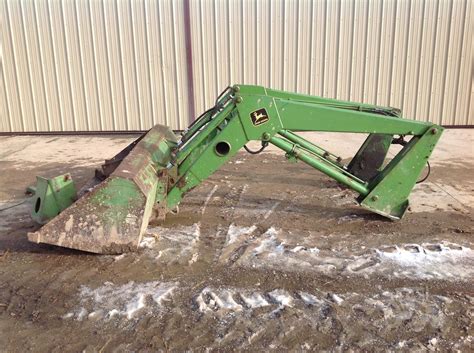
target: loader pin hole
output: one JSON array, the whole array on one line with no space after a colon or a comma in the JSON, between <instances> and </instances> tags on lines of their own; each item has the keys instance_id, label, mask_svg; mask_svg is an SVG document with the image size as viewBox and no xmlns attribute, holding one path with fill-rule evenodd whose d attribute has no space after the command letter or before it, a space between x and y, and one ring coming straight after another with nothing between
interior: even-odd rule
<instances>
[{"instance_id":1,"label":"loader pin hole","mask_svg":"<svg viewBox=\"0 0 474 353\"><path fill-rule=\"evenodd\" d=\"M230 151L231 147L229 143L224 141L223 141L216 143L215 150L216 154L220 156L226 156Z\"/></svg>"},{"instance_id":2,"label":"loader pin hole","mask_svg":"<svg viewBox=\"0 0 474 353\"><path fill-rule=\"evenodd\" d=\"M38 197L35 204L35 211L37 214L39 210L41 205L41 198Z\"/></svg>"}]
</instances>

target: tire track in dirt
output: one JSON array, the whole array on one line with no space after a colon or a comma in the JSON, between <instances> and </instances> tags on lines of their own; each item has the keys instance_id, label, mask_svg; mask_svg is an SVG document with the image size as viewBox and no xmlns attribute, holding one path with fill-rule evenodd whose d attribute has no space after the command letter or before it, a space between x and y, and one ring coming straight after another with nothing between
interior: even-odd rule
<instances>
[{"instance_id":1,"label":"tire track in dirt","mask_svg":"<svg viewBox=\"0 0 474 353\"><path fill-rule=\"evenodd\" d=\"M329 350L467 350L472 343L473 286L469 281L443 276L459 270L457 263L469 264L466 260L450 263L449 256L465 248L472 249L472 219L464 213L446 212L407 214L401 223L388 222L353 205L353 194L301 164L281 168L286 173L276 173L273 164L279 159L265 155L266 163L254 156L238 166L228 165L185 197L179 214L171 214L163 224L150 226L149 242L139 252L118 256L95 256L28 243L22 238L25 228L8 235L13 251L2 259L1 274L4 279L0 296L1 327L0 334L8 338L7 351L18 347L22 350L98 351L102 348L119 351L159 350L185 351L224 350ZM416 266L426 269L426 259L416 260L419 256L439 254L444 261L431 262L446 272L430 277L415 277L410 266L395 277L393 268L400 268L399 257L415 260ZM166 299L158 303L152 297L163 285L178 283ZM79 322L76 316L84 305L88 316ZM106 294L102 300L95 301L95 293ZM114 308L124 314L107 316ZM457 243L461 248L443 249ZM321 270L332 264L336 269ZM60 319L71 312L73 317ZM204 303L200 311L199 296Z\"/></svg>"}]
</instances>

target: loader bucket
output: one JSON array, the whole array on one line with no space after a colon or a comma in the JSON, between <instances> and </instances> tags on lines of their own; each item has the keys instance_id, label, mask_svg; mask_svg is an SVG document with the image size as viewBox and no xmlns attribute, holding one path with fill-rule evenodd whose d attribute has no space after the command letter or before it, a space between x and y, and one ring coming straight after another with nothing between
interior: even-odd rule
<instances>
[{"instance_id":1,"label":"loader bucket","mask_svg":"<svg viewBox=\"0 0 474 353\"><path fill-rule=\"evenodd\" d=\"M177 146L177 140L173 132L166 126L156 125L141 138L110 175L110 176L36 232L28 234L28 239L34 242L51 244L101 254L114 254L136 250L149 221L154 206L158 199L162 204L166 199L168 180L167 166L171 160L172 150Z\"/></svg>"}]
</instances>

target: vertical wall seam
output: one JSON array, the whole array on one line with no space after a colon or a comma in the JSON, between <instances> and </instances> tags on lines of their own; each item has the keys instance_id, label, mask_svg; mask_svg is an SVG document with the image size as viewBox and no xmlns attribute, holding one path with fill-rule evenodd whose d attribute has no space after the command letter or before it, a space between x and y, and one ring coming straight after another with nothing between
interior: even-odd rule
<instances>
[{"instance_id":1,"label":"vertical wall seam","mask_svg":"<svg viewBox=\"0 0 474 353\"><path fill-rule=\"evenodd\" d=\"M361 93L362 99L364 102L366 99L366 80L367 65L368 59L368 41L369 25L370 3L371 2L367 1L366 10L366 14L365 33L366 31L364 38L365 41L364 46L364 63L363 67L362 84L362 89Z\"/></svg>"},{"instance_id":2,"label":"vertical wall seam","mask_svg":"<svg viewBox=\"0 0 474 353\"><path fill-rule=\"evenodd\" d=\"M180 116L181 112L180 111L182 98L180 92L180 85L179 80L178 69L176 66L174 71L175 75L175 90L176 98L175 96L177 120L179 126L181 121ZM174 62L177 63L178 61L177 49L176 40L176 28L175 30L176 23L173 21L171 28L172 28L172 43ZM175 18L175 10L174 6L176 2L171 2L171 12L172 18Z\"/></svg>"},{"instance_id":3,"label":"vertical wall seam","mask_svg":"<svg viewBox=\"0 0 474 353\"><path fill-rule=\"evenodd\" d=\"M134 88L136 92L138 113L139 129L142 130L144 125L143 122L144 117L143 114L143 101L139 89L140 77L137 64L138 60L138 56L136 44L136 37L135 32L136 26L133 18L134 8L131 4L132 1L128 2L129 10L129 18L131 26L131 32L132 40L131 40L133 55L133 61L132 65L135 76L135 83Z\"/></svg>"},{"instance_id":4,"label":"vertical wall seam","mask_svg":"<svg viewBox=\"0 0 474 353\"><path fill-rule=\"evenodd\" d=\"M46 93L46 85L44 71L44 60L43 55L44 57L43 49L40 42L39 35L39 29L37 15L36 6L37 2L31 4L33 7L33 13L35 32L35 38L38 44L39 51L40 65L40 74L42 82L43 92L43 97L45 105L46 115L47 113L46 119L48 127L48 131L52 131L51 128L50 103Z\"/></svg>"},{"instance_id":5,"label":"vertical wall seam","mask_svg":"<svg viewBox=\"0 0 474 353\"><path fill-rule=\"evenodd\" d=\"M5 77L5 62L4 57L5 53L4 44L2 40L0 43L0 64L1 78L2 82L1 82L3 89L3 97L5 104L6 115L2 114L4 114L3 107L0 107L0 120L3 120L5 116L6 116L6 122L8 126L9 131L13 131L13 123L11 119L10 107L10 103L8 98L7 87L7 81ZM0 10L0 30L6 31L10 31L10 28L5 28L5 23L3 18L4 14ZM5 2L4 6L6 7L7 5Z\"/></svg>"},{"instance_id":6,"label":"vertical wall seam","mask_svg":"<svg viewBox=\"0 0 474 353\"><path fill-rule=\"evenodd\" d=\"M327 19L328 15L327 13L328 9L328 5L327 0L324 3L324 21L323 40L322 47L323 53L322 58L323 58L322 62L321 73L321 95L325 97L325 91L324 93L325 85L325 80L326 58L326 51L327 37Z\"/></svg>"},{"instance_id":7,"label":"vertical wall seam","mask_svg":"<svg viewBox=\"0 0 474 353\"><path fill-rule=\"evenodd\" d=\"M258 39L259 35L258 18L259 18L258 11L258 1L254 1L255 7L255 45L254 49L255 65L255 84L259 84L259 77L258 79L259 70L258 59L259 55L256 54L260 51L258 51ZM219 70L216 71L219 72Z\"/></svg>"},{"instance_id":8,"label":"vertical wall seam","mask_svg":"<svg viewBox=\"0 0 474 353\"><path fill-rule=\"evenodd\" d=\"M162 94L165 95L167 91L166 86L166 72L164 62L165 58L164 60L163 38L163 34L162 21L161 16L160 3L157 3L157 11L159 26L159 39L160 45L161 63L162 81L161 79L162 87ZM165 96L163 100L164 109L165 115L165 120L164 125L169 125L168 106L168 101Z\"/></svg>"},{"instance_id":9,"label":"vertical wall seam","mask_svg":"<svg viewBox=\"0 0 474 353\"><path fill-rule=\"evenodd\" d=\"M150 54L150 48L149 37L148 33L149 27L147 24L148 15L147 6L148 1L143 1L143 13L146 24L144 34L146 58L146 68L148 76L148 93L150 101L151 113L151 119L152 125L154 124L156 111L155 108L155 102L154 85L152 82L151 67L150 63L151 59ZM192 92L189 93L192 94ZM191 97L190 100L191 102Z\"/></svg>"},{"instance_id":10,"label":"vertical wall seam","mask_svg":"<svg viewBox=\"0 0 474 353\"><path fill-rule=\"evenodd\" d=\"M98 70L96 50L95 48L96 46L93 33L95 33L94 28L94 21L92 21L91 2L88 2L87 7L88 15L90 19L91 23L90 39L92 46L92 58L94 66L93 75L94 73L94 84L96 91L96 96L98 107L99 122L100 130L103 130L102 105L102 101L100 97L99 91L100 91L98 83L98 75L97 70Z\"/></svg>"},{"instance_id":11,"label":"vertical wall seam","mask_svg":"<svg viewBox=\"0 0 474 353\"><path fill-rule=\"evenodd\" d=\"M408 16L408 22L406 38L405 45L405 61L404 65L403 84L402 83L403 90L402 101L400 109L404 110L405 112L405 107L406 87L407 77L408 69L407 71L408 63L408 51L410 50L409 45L410 38L411 22L412 6L412 2L410 1Z\"/></svg>"},{"instance_id":12,"label":"vertical wall seam","mask_svg":"<svg viewBox=\"0 0 474 353\"><path fill-rule=\"evenodd\" d=\"M448 70L448 62L450 55L450 51L452 48L451 36L452 32L452 16L454 4L454 1L452 1L451 4L448 17L449 19L449 24L448 28L446 49L444 55L444 73L442 83L441 93L443 94L443 97L446 97L446 85ZM438 122L441 123L443 120L444 112L444 108L446 99L445 98L441 100L440 115Z\"/></svg>"},{"instance_id":13,"label":"vertical wall seam","mask_svg":"<svg viewBox=\"0 0 474 353\"><path fill-rule=\"evenodd\" d=\"M392 34L393 32L391 51L391 63L388 69L389 71L389 79L387 97L387 106L394 106L393 97L396 92L394 92L393 81L394 73L399 69L398 64L400 61L400 56L396 49L396 43L400 42L401 36L397 31L400 8L396 1L393 17ZM397 58L397 60L394 59Z\"/></svg>"},{"instance_id":14,"label":"vertical wall seam","mask_svg":"<svg viewBox=\"0 0 474 353\"><path fill-rule=\"evenodd\" d=\"M63 37L65 54L66 58L65 62L66 62L68 78L69 95L73 117L73 127L74 131L77 131L76 110L76 107L74 103L73 95L72 90L71 74L69 49L65 33L66 33L66 27L64 19L64 13L63 2L64 1L60 0L61 20L61 27L63 31Z\"/></svg>"},{"instance_id":15,"label":"vertical wall seam","mask_svg":"<svg viewBox=\"0 0 474 353\"><path fill-rule=\"evenodd\" d=\"M474 112L471 111L472 107L472 101L474 90L474 62L473 58L474 50L472 40L470 44L471 50L467 53L470 57L470 67L468 75L469 78L470 76L470 82L469 87L468 85L470 91L468 95L467 109L466 122L469 123L468 119L473 117L474 116ZM470 16L471 15L472 15L474 11L471 10ZM471 23L471 25L471 31L473 28Z\"/></svg>"},{"instance_id":16,"label":"vertical wall seam","mask_svg":"<svg viewBox=\"0 0 474 353\"><path fill-rule=\"evenodd\" d=\"M418 110L419 88L421 72L421 62L423 42L424 35L423 34L424 21L424 17L426 9L426 4L428 0L425 0L423 4L422 15L422 20L420 33L419 48L418 57L417 70L416 87L415 91L414 110L414 117L418 116Z\"/></svg>"},{"instance_id":17,"label":"vertical wall seam","mask_svg":"<svg viewBox=\"0 0 474 353\"><path fill-rule=\"evenodd\" d=\"M7 82L5 78L5 73L3 57L2 57L0 61L0 67L2 75L3 87L4 87L3 92L4 97L6 104L6 110L7 118L9 129L10 131L14 131L13 124L10 111L10 103L8 97L7 88L6 83L7 85Z\"/></svg>"},{"instance_id":18,"label":"vertical wall seam","mask_svg":"<svg viewBox=\"0 0 474 353\"><path fill-rule=\"evenodd\" d=\"M228 69L229 84L231 85L234 84L232 76L232 68L233 64L232 59L232 51L231 32L231 28L232 28L231 24L230 3L231 0L227 0L226 6L227 12L227 20L229 24L229 27L227 31L227 39L228 43L227 47L228 57L229 62Z\"/></svg>"},{"instance_id":19,"label":"vertical wall seam","mask_svg":"<svg viewBox=\"0 0 474 353\"><path fill-rule=\"evenodd\" d=\"M32 81L31 68L31 62L30 64L31 56L30 51L27 42L26 34L24 16L25 18L24 10L24 6L22 2L20 2L21 17L20 21L23 34L23 41L22 45L24 46L27 57L26 59L27 67L28 84L31 95L33 105L32 106L34 123L35 127L35 131L39 131L38 126L37 103L35 97L35 93L33 89Z\"/></svg>"},{"instance_id":20,"label":"vertical wall seam","mask_svg":"<svg viewBox=\"0 0 474 353\"><path fill-rule=\"evenodd\" d=\"M75 21L77 28L77 35L76 33L78 43L79 57L79 66L82 80L81 81L81 85L84 97L84 101L86 116L85 118L86 122L87 130L90 130L90 106L88 96L85 87L84 61L83 54L81 36L81 27L79 23L78 13L77 8L77 0L74 0L74 13Z\"/></svg>"},{"instance_id":21,"label":"vertical wall seam","mask_svg":"<svg viewBox=\"0 0 474 353\"><path fill-rule=\"evenodd\" d=\"M13 63L15 80L16 82L16 93L19 101L18 102L20 113L20 119L22 131L26 131L25 124L23 108L21 100L19 85L18 73L17 60L17 56L15 52L15 48L12 33L10 14L8 7L8 3L5 3L6 12L6 17L8 30L8 34L11 46ZM7 92L6 85L4 90ZM11 119L11 125L12 123L13 122ZM7 96L8 98L8 94L6 92Z\"/></svg>"},{"instance_id":22,"label":"vertical wall seam","mask_svg":"<svg viewBox=\"0 0 474 353\"><path fill-rule=\"evenodd\" d=\"M272 29L274 21L273 21L271 1L269 1L269 22L268 22L270 27L268 32L269 40L268 42L269 48L268 47L269 52L269 56L271 59L272 55ZM272 60L269 60L268 63L269 86L272 87Z\"/></svg>"},{"instance_id":23,"label":"vertical wall seam","mask_svg":"<svg viewBox=\"0 0 474 353\"><path fill-rule=\"evenodd\" d=\"M389 76L388 85L387 98L386 102L390 107L392 103L392 87L393 71L395 67L394 62L395 45L396 39L395 41L397 30L396 32L397 26L397 20L398 2L396 1L395 0L394 7L393 23L392 28L392 35L391 52L390 59Z\"/></svg>"},{"instance_id":24,"label":"vertical wall seam","mask_svg":"<svg viewBox=\"0 0 474 353\"><path fill-rule=\"evenodd\" d=\"M427 119L430 119L429 115L431 114L431 100L433 93L433 78L435 70L434 64L434 60L433 63L431 70L430 80L428 85L429 89L428 93L429 93L427 108L428 108ZM435 28L433 38L433 44L432 49L431 58L434 58L436 50L436 47L437 41L436 41L438 29L438 22L439 9L441 0L438 0L437 5L435 19Z\"/></svg>"},{"instance_id":25,"label":"vertical wall seam","mask_svg":"<svg viewBox=\"0 0 474 353\"><path fill-rule=\"evenodd\" d=\"M462 63L462 54L464 43L465 35L465 31L467 15L467 2L471 0L465 0L464 2L463 11L462 11L464 14L461 28L462 30L461 41L460 45L461 51L461 53L458 58L458 62L457 67L458 69L456 75L456 80L454 98L454 119L453 124L455 124L458 119L457 118L458 105L459 99L458 95L460 83L460 78ZM469 111L467 111L467 115L469 115Z\"/></svg>"},{"instance_id":26,"label":"vertical wall seam","mask_svg":"<svg viewBox=\"0 0 474 353\"><path fill-rule=\"evenodd\" d=\"M308 87L307 94L311 94L312 92L312 87L313 65L313 41L314 19L314 10L315 2L313 1L311 2L310 21L310 36L309 57L309 66L308 83Z\"/></svg>"},{"instance_id":27,"label":"vertical wall seam","mask_svg":"<svg viewBox=\"0 0 474 353\"><path fill-rule=\"evenodd\" d=\"M298 91L298 76L299 78L298 71L298 62L299 54L300 40L299 40L301 35L300 30L300 1L296 0L297 12L296 10L297 15L296 22L297 26L296 35L296 43L295 58L294 79L295 91Z\"/></svg>"},{"instance_id":28,"label":"vertical wall seam","mask_svg":"<svg viewBox=\"0 0 474 353\"><path fill-rule=\"evenodd\" d=\"M57 55L52 31L51 14L51 10L49 1L46 2L48 16L47 17L47 21L49 37L51 43L53 58L52 62L53 64L53 69L54 81L56 89L56 96L57 102L59 109L60 115L59 119L60 123L60 131L64 131L64 113L60 98L60 91L57 68Z\"/></svg>"},{"instance_id":29,"label":"vertical wall seam","mask_svg":"<svg viewBox=\"0 0 474 353\"><path fill-rule=\"evenodd\" d=\"M228 68L229 82L230 85L234 84L232 74L232 68L233 64L232 59L232 51L231 30L232 26L229 26L229 27L227 31L228 47L227 45L228 51L229 64ZM226 5L227 9L227 16L229 24L231 24L231 19L230 21L231 16L230 11L230 1L232 0L228 0Z\"/></svg>"},{"instance_id":30,"label":"vertical wall seam","mask_svg":"<svg viewBox=\"0 0 474 353\"><path fill-rule=\"evenodd\" d=\"M473 92L472 94L473 89L474 79L474 61L472 60L471 59L470 74L469 72L470 82L469 87L471 91L468 95L467 114L466 118L469 119L469 118L471 115L471 108L472 100ZM469 124L469 120L467 120L467 124L465 125Z\"/></svg>"},{"instance_id":31,"label":"vertical wall seam","mask_svg":"<svg viewBox=\"0 0 474 353\"><path fill-rule=\"evenodd\" d=\"M215 57L214 57L216 65L215 86L218 92L222 89L219 87L220 81L219 76L220 72L219 57L220 53L218 49L218 42L217 35L218 27L216 21L217 21L217 17L216 2L213 2L213 11L214 19L213 23L214 29L214 53Z\"/></svg>"},{"instance_id":32,"label":"vertical wall seam","mask_svg":"<svg viewBox=\"0 0 474 353\"><path fill-rule=\"evenodd\" d=\"M377 62L376 66L375 93L375 98L373 102L376 104L380 104L379 96L379 87L380 79L379 81L380 76L381 64L380 66L381 61L382 49L381 51L382 45L381 47L382 41L382 32L384 20L384 16L383 18L384 12L385 4L384 0L380 0L380 22L378 32L379 34L377 46L378 55L376 56Z\"/></svg>"},{"instance_id":33,"label":"vertical wall seam","mask_svg":"<svg viewBox=\"0 0 474 353\"><path fill-rule=\"evenodd\" d=\"M202 71L201 69L202 91L202 103L203 107L206 107L206 101L207 93L206 89L207 85L206 83L207 81L205 69L205 62L206 64L205 58L204 37L203 13L202 8L202 2L199 3L200 23L200 27L199 31L201 35L200 37L201 51L201 63Z\"/></svg>"},{"instance_id":34,"label":"vertical wall seam","mask_svg":"<svg viewBox=\"0 0 474 353\"><path fill-rule=\"evenodd\" d=\"M115 89L112 84L112 75L110 61L110 53L108 35L107 27L105 17L105 2L101 3L102 18L104 30L104 36L105 46L107 65L107 74L109 90L108 89L112 112L112 120L113 130L117 130L117 103L115 102L114 93Z\"/></svg>"},{"instance_id":35,"label":"vertical wall seam","mask_svg":"<svg viewBox=\"0 0 474 353\"><path fill-rule=\"evenodd\" d=\"M286 15L285 17L286 11L286 6L287 2L283 1L282 4L283 11L282 12L283 14L282 19L282 26L283 26L282 30L283 36L283 40L281 44L282 48L282 55L281 59L282 65L282 72L281 70L282 78L281 89L285 90L285 71L286 67L285 63L285 59L286 49L285 51L286 43Z\"/></svg>"},{"instance_id":36,"label":"vertical wall seam","mask_svg":"<svg viewBox=\"0 0 474 353\"><path fill-rule=\"evenodd\" d=\"M125 123L125 129L128 130L129 128L129 103L127 98L125 78L124 72L125 70L123 59L123 51L121 31L121 27L120 22L121 24L118 8L118 3L116 3L115 7L116 27L118 38L119 60L121 71L120 75L122 87L124 103Z\"/></svg>"},{"instance_id":37,"label":"vertical wall seam","mask_svg":"<svg viewBox=\"0 0 474 353\"><path fill-rule=\"evenodd\" d=\"M246 81L246 67L245 62L246 64L245 45L245 35L247 31L246 28L244 21L244 1L241 1L240 11L241 11L240 21L240 25L241 31L240 30L241 38L241 70L243 82L244 84Z\"/></svg>"},{"instance_id":38,"label":"vertical wall seam","mask_svg":"<svg viewBox=\"0 0 474 353\"><path fill-rule=\"evenodd\" d=\"M334 85L335 83L334 92L334 98L339 98L339 77L340 61L341 61L340 57L341 37L340 39L341 31L341 26L342 18L341 16L342 12L341 7L341 3L339 0L337 3L337 16L338 20L337 23L336 40L337 38L336 51L335 57L336 63L335 72L334 77L335 75L335 80Z\"/></svg>"},{"instance_id":39,"label":"vertical wall seam","mask_svg":"<svg viewBox=\"0 0 474 353\"><path fill-rule=\"evenodd\" d=\"M353 63L354 55L354 47L355 25L355 2L351 2L351 23L350 30L351 28L350 41L350 46L349 53L350 57L349 64L348 83L347 100L351 100L352 94L352 78L354 62Z\"/></svg>"}]
</instances>

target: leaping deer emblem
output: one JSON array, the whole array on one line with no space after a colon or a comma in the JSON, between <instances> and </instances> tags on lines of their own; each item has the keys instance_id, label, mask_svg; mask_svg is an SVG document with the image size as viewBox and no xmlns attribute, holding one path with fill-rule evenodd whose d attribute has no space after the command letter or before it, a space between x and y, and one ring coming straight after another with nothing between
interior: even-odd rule
<instances>
[{"instance_id":1,"label":"leaping deer emblem","mask_svg":"<svg viewBox=\"0 0 474 353\"><path fill-rule=\"evenodd\" d=\"M261 120L266 118L266 115L262 114L264 113L259 113L255 112L253 114L255 120L255 124L256 124Z\"/></svg>"}]
</instances>

